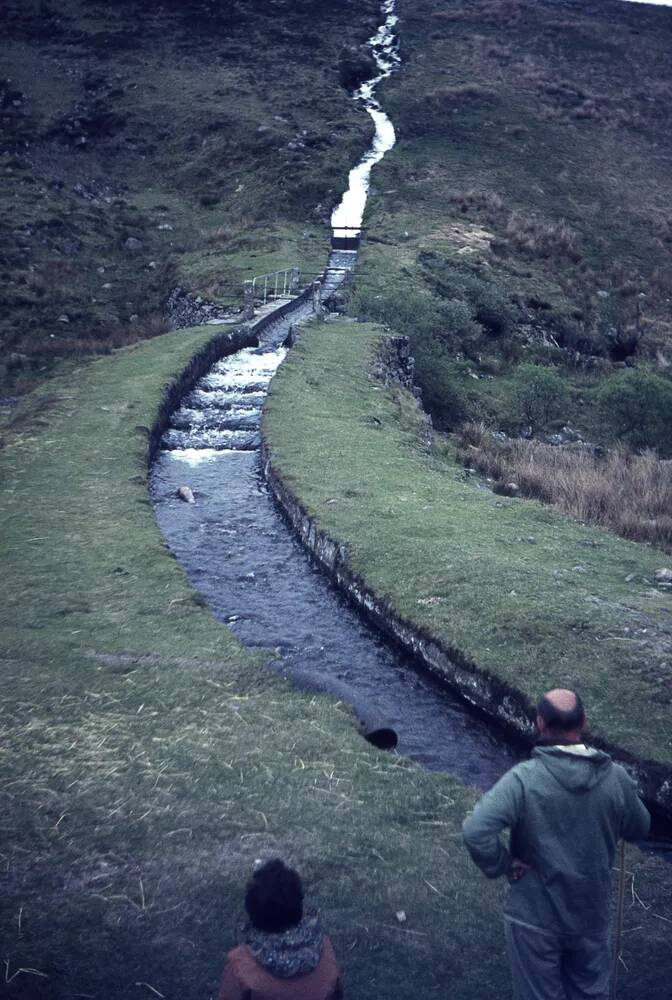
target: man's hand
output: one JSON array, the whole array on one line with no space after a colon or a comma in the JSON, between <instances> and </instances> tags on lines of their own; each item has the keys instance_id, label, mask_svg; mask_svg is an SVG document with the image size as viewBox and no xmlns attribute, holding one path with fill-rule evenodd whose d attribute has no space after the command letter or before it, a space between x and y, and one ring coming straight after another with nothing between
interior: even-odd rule
<instances>
[{"instance_id":1,"label":"man's hand","mask_svg":"<svg viewBox=\"0 0 672 1000\"><path fill-rule=\"evenodd\" d=\"M512 858L509 875L512 881L518 881L522 879L530 868L530 865L517 858Z\"/></svg>"}]
</instances>

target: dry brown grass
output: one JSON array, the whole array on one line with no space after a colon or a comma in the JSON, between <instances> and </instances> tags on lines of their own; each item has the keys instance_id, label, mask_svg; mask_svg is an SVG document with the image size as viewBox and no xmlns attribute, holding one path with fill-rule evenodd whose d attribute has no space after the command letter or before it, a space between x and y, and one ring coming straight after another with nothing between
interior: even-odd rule
<instances>
[{"instance_id":1,"label":"dry brown grass","mask_svg":"<svg viewBox=\"0 0 672 1000\"><path fill-rule=\"evenodd\" d=\"M498 214L504 206L503 200L500 195L493 191L471 188L465 191L461 190L453 190L448 193L448 200L453 204L457 204L464 213L472 209Z\"/></svg>"},{"instance_id":2,"label":"dry brown grass","mask_svg":"<svg viewBox=\"0 0 672 1000\"><path fill-rule=\"evenodd\" d=\"M585 523L597 524L631 540L651 543L667 551L672 551L672 461L659 459L651 450L637 456L617 447L600 458L588 451L563 448L535 441L513 440L499 441L481 423L464 425L459 436L459 457L466 464L493 478L502 488L514 482L521 494L558 507L571 516Z\"/></svg>"},{"instance_id":3,"label":"dry brown grass","mask_svg":"<svg viewBox=\"0 0 672 1000\"><path fill-rule=\"evenodd\" d=\"M577 234L565 220L554 222L542 220L521 211L513 211L509 217L505 232L507 244L519 252L534 258L556 257L561 254L576 262L582 257L577 248Z\"/></svg>"}]
</instances>

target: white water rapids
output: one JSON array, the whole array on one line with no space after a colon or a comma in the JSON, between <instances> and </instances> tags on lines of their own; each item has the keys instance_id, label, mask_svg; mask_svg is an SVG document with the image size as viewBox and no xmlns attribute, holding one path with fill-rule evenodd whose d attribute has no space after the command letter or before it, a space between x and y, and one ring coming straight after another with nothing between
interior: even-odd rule
<instances>
[{"instance_id":1,"label":"white water rapids","mask_svg":"<svg viewBox=\"0 0 672 1000\"><path fill-rule=\"evenodd\" d=\"M362 103L374 122L375 133L372 145L358 165L351 170L349 176L349 186L340 203L333 212L331 222L335 236L348 236L348 230L361 228L369 188L372 169L396 143L394 126L375 97L376 86L397 68L400 62L397 46L396 27L399 20L395 12L396 0L383 0L382 9L385 21L367 43L379 69L379 74L364 83L354 93L354 99Z\"/></svg>"}]
</instances>

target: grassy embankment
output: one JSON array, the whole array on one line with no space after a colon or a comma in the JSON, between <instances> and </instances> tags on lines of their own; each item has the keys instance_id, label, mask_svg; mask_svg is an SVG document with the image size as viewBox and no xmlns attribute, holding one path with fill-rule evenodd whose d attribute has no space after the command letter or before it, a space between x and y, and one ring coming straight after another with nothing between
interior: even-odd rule
<instances>
[{"instance_id":1,"label":"grassy embankment","mask_svg":"<svg viewBox=\"0 0 672 1000\"><path fill-rule=\"evenodd\" d=\"M242 888L254 858L281 853L304 872L310 899L320 906L344 967L348 996L362 1000L398 995L446 996L469 1000L486 992L503 1000L509 996L498 913L500 894L471 869L459 844L459 824L474 795L446 776L432 774L366 747L349 712L340 703L295 692L270 672L204 609L164 544L146 498L145 441L165 384L211 334L197 329L164 336L91 363L25 403L0 461L3 483L3 581L0 749L2 778L0 959L8 965L2 995L23 1000L52 1000L75 994L101 997L197 1000L212 995L225 951L236 939ZM628 876L637 895L628 893L625 990L631 998L650 997L669 974L668 923L672 916L668 866L631 851ZM405 460L412 431L397 424L398 403L365 381L359 353L348 356L359 368L350 388L326 358L328 380L354 410L349 430L381 435L375 449L391 434L397 463ZM300 396L307 406L303 445L312 451L310 428L324 429L325 402L314 388ZM273 408L300 373L305 345L281 377ZM388 526L400 496L395 487L377 523ZM383 431L361 421L373 411L386 419ZM325 510L345 511L353 501L345 497ZM359 459L352 439L338 449ZM329 420L340 433L347 427L342 415ZM347 342L329 328L331 348ZM351 345L368 349L372 337L353 340ZM388 487L389 468L374 465ZM394 914L403 908L409 920L399 925ZM434 462L417 454L412 463Z\"/></svg>"},{"instance_id":2,"label":"grassy embankment","mask_svg":"<svg viewBox=\"0 0 672 1000\"><path fill-rule=\"evenodd\" d=\"M466 477L438 437L433 446L423 447L424 422L410 394L402 390L384 391L367 375L381 328L349 323L314 324L273 382L266 413L266 432L277 471L327 533L347 546L352 567L406 619L414 621L535 701L541 691L558 684L578 687L584 696L594 731L640 757L672 763L670 640L670 596L653 587L653 573L666 559L657 550L620 540L599 529L583 526L535 502L498 496Z\"/></svg>"},{"instance_id":3,"label":"grassy embankment","mask_svg":"<svg viewBox=\"0 0 672 1000\"><path fill-rule=\"evenodd\" d=\"M671 73L672 11L640 4L501 0L454 1L400 0L403 71L382 85L382 100L398 132L398 144L377 169L367 221L371 239L363 249L355 313L388 324L411 337L424 399L440 427L451 431L474 419L515 436L530 427L538 439L568 424L587 441L608 446L617 439L634 450L650 445L669 458L672 439L672 393L670 339L671 154ZM638 537L671 543L669 522L653 499ZM553 491L553 454L537 448L537 495L562 500ZM480 463L494 468L503 460L491 441ZM576 467L571 489L584 492L585 468ZM542 388L529 385L534 364L546 377ZM524 457L510 473L524 487ZM634 492L650 491L644 475ZM630 517L627 532L638 532Z\"/></svg>"},{"instance_id":4,"label":"grassy embankment","mask_svg":"<svg viewBox=\"0 0 672 1000\"><path fill-rule=\"evenodd\" d=\"M75 359L155 335L165 329L163 309L167 294L178 285L230 306L240 305L244 278L297 263L307 275L323 268L329 211L346 185L348 171L368 141L370 122L357 111L339 82L338 59L341 46L366 40L380 11L376 0L350 0L338 5L306 0L280 6L257 0L213 4L206 0L176 0L149 6L139 0L64 0L54 7L39 0L9 0L3 7L2 70L0 74L0 159L3 181L0 191L0 347L0 396L25 392L64 359Z\"/></svg>"},{"instance_id":5,"label":"grassy embankment","mask_svg":"<svg viewBox=\"0 0 672 1000\"><path fill-rule=\"evenodd\" d=\"M473 796L450 779L430 775L367 747L343 706L290 691L204 609L163 542L147 500L144 452L162 385L212 333L199 328L162 337L90 364L68 380L52 383L57 397L28 403L1 458L4 493L1 733L2 960L9 963L3 996L34 1000L75 994L117 998L160 995L193 999L211 996L225 950L235 942L243 883L255 858L280 853L301 866L311 899L319 903L343 961L349 995L367 999L420 988L426 996L442 996L445 969L450 969L454 996L468 1000L486 983L494 991L503 974L499 926L491 924L498 892L482 888L458 847L459 822ZM634 858L647 890L653 891L655 872ZM406 909L409 922L398 926L394 911Z\"/></svg>"}]
</instances>

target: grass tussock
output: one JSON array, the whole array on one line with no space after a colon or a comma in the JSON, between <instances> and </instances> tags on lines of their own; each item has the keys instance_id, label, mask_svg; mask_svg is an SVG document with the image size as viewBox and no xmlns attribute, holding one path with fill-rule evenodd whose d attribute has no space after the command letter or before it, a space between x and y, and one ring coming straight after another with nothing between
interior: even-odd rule
<instances>
[{"instance_id":1,"label":"grass tussock","mask_svg":"<svg viewBox=\"0 0 672 1000\"><path fill-rule=\"evenodd\" d=\"M514 483L522 495L554 505L581 522L600 525L630 540L651 543L672 553L672 461L659 459L652 450L636 455L618 447L599 457L586 450L564 449L538 441L512 440L500 441L480 423L465 424L459 434L459 455L462 461L493 479L505 489Z\"/></svg>"},{"instance_id":2,"label":"grass tussock","mask_svg":"<svg viewBox=\"0 0 672 1000\"><path fill-rule=\"evenodd\" d=\"M506 245L525 256L547 258L562 255L574 261L580 260L581 255L577 247L578 235L564 219L555 222L538 219L522 211L513 211L509 217L505 231Z\"/></svg>"}]
</instances>

